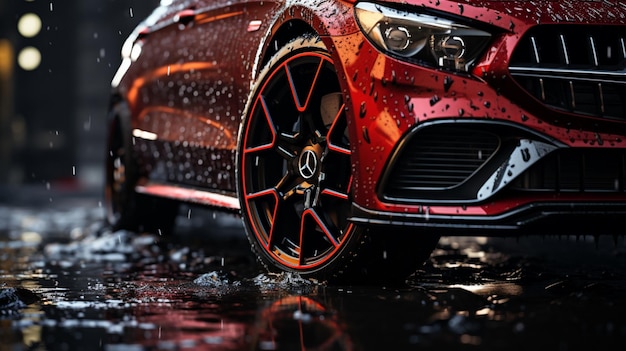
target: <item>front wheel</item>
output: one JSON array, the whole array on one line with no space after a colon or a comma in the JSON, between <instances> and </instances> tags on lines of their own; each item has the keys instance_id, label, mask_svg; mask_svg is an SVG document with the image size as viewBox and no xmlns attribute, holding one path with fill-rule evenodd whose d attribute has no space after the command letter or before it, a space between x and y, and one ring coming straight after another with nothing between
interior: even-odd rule
<instances>
[{"instance_id":1,"label":"front wheel","mask_svg":"<svg viewBox=\"0 0 626 351\"><path fill-rule=\"evenodd\" d=\"M438 238L417 233L382 233L360 227L348 221L352 199L352 183L351 150L346 109L334 64L327 50L318 36L297 38L278 51L261 73L249 100L240 135L237 162L241 208L248 237L259 259L269 270L295 272L321 280L342 281L388 281L402 279L417 269L434 247Z\"/></svg>"}]
</instances>

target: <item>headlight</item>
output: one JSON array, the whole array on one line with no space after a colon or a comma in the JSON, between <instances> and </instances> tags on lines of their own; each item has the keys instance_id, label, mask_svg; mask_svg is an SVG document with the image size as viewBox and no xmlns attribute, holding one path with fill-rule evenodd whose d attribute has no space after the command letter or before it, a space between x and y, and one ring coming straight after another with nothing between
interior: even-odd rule
<instances>
[{"instance_id":1,"label":"headlight","mask_svg":"<svg viewBox=\"0 0 626 351\"><path fill-rule=\"evenodd\" d=\"M360 2L355 7L356 18L361 29L369 40L379 49L394 56L445 69L466 72L480 55L491 37L490 33L461 24L454 21L430 15L395 9L383 5L366 2Z\"/></svg>"}]
</instances>

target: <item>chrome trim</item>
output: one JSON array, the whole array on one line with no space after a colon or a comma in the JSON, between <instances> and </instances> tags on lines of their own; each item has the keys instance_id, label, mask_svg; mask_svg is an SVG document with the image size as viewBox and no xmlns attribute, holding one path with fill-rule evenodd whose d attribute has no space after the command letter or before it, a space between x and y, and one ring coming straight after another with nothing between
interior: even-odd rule
<instances>
[{"instance_id":1,"label":"chrome trim","mask_svg":"<svg viewBox=\"0 0 626 351\"><path fill-rule=\"evenodd\" d=\"M476 196L478 200L484 200L494 195L508 185L517 177L524 172L539 160L558 148L557 146L534 140L525 139L521 139L516 147L509 156L481 187Z\"/></svg>"},{"instance_id":2,"label":"chrome trim","mask_svg":"<svg viewBox=\"0 0 626 351\"><path fill-rule=\"evenodd\" d=\"M539 64L541 63L539 52L535 37L531 36L530 38L534 55L536 63Z\"/></svg>"},{"instance_id":3,"label":"chrome trim","mask_svg":"<svg viewBox=\"0 0 626 351\"><path fill-rule=\"evenodd\" d=\"M626 84L626 70L618 71L594 70L582 70L570 69L548 68L530 67L514 66L510 66L509 70L513 75L520 76L542 78L550 78L572 80L579 80L603 82L608 82L620 84Z\"/></svg>"},{"instance_id":4,"label":"chrome trim","mask_svg":"<svg viewBox=\"0 0 626 351\"><path fill-rule=\"evenodd\" d=\"M591 35L589 38L589 39L591 47L594 64L596 67L599 66L599 63L597 51L594 39Z\"/></svg>"},{"instance_id":5,"label":"chrome trim","mask_svg":"<svg viewBox=\"0 0 626 351\"><path fill-rule=\"evenodd\" d=\"M570 63L569 55L566 43L565 44L565 39L563 34L560 34L559 36L564 57L565 61L565 62L568 66Z\"/></svg>"}]
</instances>

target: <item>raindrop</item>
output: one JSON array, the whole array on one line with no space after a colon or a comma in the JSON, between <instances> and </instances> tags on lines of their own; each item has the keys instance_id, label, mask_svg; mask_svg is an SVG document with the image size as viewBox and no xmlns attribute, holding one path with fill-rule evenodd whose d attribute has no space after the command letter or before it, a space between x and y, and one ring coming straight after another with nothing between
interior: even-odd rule
<instances>
[{"instance_id":1,"label":"raindrop","mask_svg":"<svg viewBox=\"0 0 626 351\"><path fill-rule=\"evenodd\" d=\"M528 148L523 148L525 149L520 150L522 157L523 161L526 162L530 161L531 158L530 151Z\"/></svg>"},{"instance_id":2,"label":"raindrop","mask_svg":"<svg viewBox=\"0 0 626 351\"><path fill-rule=\"evenodd\" d=\"M601 136L597 133L595 134L596 140L599 143L597 144L601 146L605 143L604 142Z\"/></svg>"},{"instance_id":3,"label":"raindrop","mask_svg":"<svg viewBox=\"0 0 626 351\"><path fill-rule=\"evenodd\" d=\"M130 7L129 10L130 17L133 18L134 16L133 9L134 8Z\"/></svg>"},{"instance_id":4,"label":"raindrop","mask_svg":"<svg viewBox=\"0 0 626 351\"><path fill-rule=\"evenodd\" d=\"M485 107L488 108L491 106L490 102L489 101L485 101L484 104Z\"/></svg>"},{"instance_id":5,"label":"raindrop","mask_svg":"<svg viewBox=\"0 0 626 351\"><path fill-rule=\"evenodd\" d=\"M361 102L359 114L360 118L364 118L366 114L367 110L366 109L366 104L363 100L363 102Z\"/></svg>"},{"instance_id":6,"label":"raindrop","mask_svg":"<svg viewBox=\"0 0 626 351\"><path fill-rule=\"evenodd\" d=\"M454 80L449 76L445 76L444 79L444 91L447 93L449 90L451 86L454 82Z\"/></svg>"},{"instance_id":7,"label":"raindrop","mask_svg":"<svg viewBox=\"0 0 626 351\"><path fill-rule=\"evenodd\" d=\"M363 136L365 140L368 144L370 144L370 140L368 130L364 125L362 128Z\"/></svg>"},{"instance_id":8,"label":"raindrop","mask_svg":"<svg viewBox=\"0 0 626 351\"><path fill-rule=\"evenodd\" d=\"M436 95L434 95L430 100L430 106L434 106L436 103L440 101L440 97L439 97Z\"/></svg>"}]
</instances>

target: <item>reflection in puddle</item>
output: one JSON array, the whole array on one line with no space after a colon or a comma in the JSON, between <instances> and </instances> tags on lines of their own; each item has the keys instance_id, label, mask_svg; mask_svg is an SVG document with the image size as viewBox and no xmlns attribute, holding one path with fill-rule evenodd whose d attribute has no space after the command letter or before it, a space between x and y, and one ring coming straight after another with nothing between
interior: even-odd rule
<instances>
[{"instance_id":1,"label":"reflection in puddle","mask_svg":"<svg viewBox=\"0 0 626 351\"><path fill-rule=\"evenodd\" d=\"M510 283L485 283L487 284L467 285L459 284L455 284L448 286L451 288L460 288L478 295L487 296L517 296L522 295L523 291L522 286L516 284Z\"/></svg>"},{"instance_id":2,"label":"reflection in puddle","mask_svg":"<svg viewBox=\"0 0 626 351\"><path fill-rule=\"evenodd\" d=\"M604 346L626 337L626 323L623 319L626 263L623 246L608 250L609 264L564 270L546 263L544 256L527 257L507 254L497 249L488 240L469 238L443 238L427 264L408 279L408 287L329 286L291 274L262 274L239 228L234 238L223 234L217 242L191 233L170 238L122 231L112 232L95 223L102 223L97 211L81 210L79 215L69 212L36 214L31 211L0 208L0 252L0 340L10 349L201 350L349 350L427 348L454 349L464 345L503 349L511 345L531 346L540 336L549 350L583 345ZM559 244L547 252L575 252L577 265L581 256L576 247ZM11 292L18 300L3 300L1 294ZM235 227L218 227L226 232ZM187 219L198 221L189 212ZM576 323L585 316L585 325ZM67 216L73 220L58 219Z\"/></svg>"},{"instance_id":3,"label":"reflection in puddle","mask_svg":"<svg viewBox=\"0 0 626 351\"><path fill-rule=\"evenodd\" d=\"M292 295L274 301L269 306L260 310L254 329L251 335L252 345L256 345L259 350L353 350L352 342L338 318L336 311L329 310L326 306L310 297Z\"/></svg>"}]
</instances>

